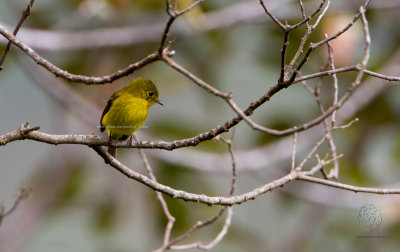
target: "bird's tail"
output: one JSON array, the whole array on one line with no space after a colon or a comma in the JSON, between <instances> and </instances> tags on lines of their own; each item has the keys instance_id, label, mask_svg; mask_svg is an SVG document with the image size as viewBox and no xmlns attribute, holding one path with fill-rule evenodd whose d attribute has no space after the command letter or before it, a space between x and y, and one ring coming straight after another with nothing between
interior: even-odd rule
<instances>
[{"instance_id":1,"label":"bird's tail","mask_svg":"<svg viewBox=\"0 0 400 252\"><path fill-rule=\"evenodd\" d=\"M115 147L109 146L107 150L110 155L111 155L115 158L116 158L117 150Z\"/></svg>"}]
</instances>

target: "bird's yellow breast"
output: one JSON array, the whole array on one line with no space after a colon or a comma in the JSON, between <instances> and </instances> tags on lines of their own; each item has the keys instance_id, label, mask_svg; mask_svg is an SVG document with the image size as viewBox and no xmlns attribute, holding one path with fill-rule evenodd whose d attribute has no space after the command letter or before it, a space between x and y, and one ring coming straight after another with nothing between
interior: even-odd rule
<instances>
[{"instance_id":1,"label":"bird's yellow breast","mask_svg":"<svg viewBox=\"0 0 400 252\"><path fill-rule=\"evenodd\" d=\"M108 134L112 139L118 139L125 138L132 135L138 128L140 128L145 121L147 117L149 105L149 102L145 99L128 95L124 95L114 100L108 112L104 116L102 121L102 125L106 127Z\"/></svg>"}]
</instances>

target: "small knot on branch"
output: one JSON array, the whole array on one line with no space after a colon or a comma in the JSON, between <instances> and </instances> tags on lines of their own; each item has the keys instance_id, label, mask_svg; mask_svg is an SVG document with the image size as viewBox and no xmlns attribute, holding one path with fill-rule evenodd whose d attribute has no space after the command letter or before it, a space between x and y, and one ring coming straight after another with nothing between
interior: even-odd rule
<instances>
[{"instance_id":1,"label":"small knot on branch","mask_svg":"<svg viewBox=\"0 0 400 252\"><path fill-rule=\"evenodd\" d=\"M30 132L39 130L40 128L40 126L35 126L37 127L30 128L29 122L27 122L22 125L21 124L20 133L23 136L27 136Z\"/></svg>"}]
</instances>

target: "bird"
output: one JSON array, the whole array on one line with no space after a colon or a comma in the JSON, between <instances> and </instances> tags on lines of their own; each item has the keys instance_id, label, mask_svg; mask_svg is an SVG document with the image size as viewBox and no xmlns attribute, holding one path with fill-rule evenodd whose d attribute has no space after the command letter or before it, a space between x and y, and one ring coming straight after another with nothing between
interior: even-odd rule
<instances>
[{"instance_id":1,"label":"bird","mask_svg":"<svg viewBox=\"0 0 400 252\"><path fill-rule=\"evenodd\" d=\"M108 143L111 145L112 140L127 140L130 136L130 141L132 141L132 136L143 124L147 118L149 107L157 103L163 106L163 104L159 99L159 94L156 86L153 81L148 79L138 78L129 83L121 89L113 93L107 102L101 116L100 123L100 131L103 132L106 130L109 137ZM113 146L108 146L108 152L114 157L116 157L116 150Z\"/></svg>"}]
</instances>

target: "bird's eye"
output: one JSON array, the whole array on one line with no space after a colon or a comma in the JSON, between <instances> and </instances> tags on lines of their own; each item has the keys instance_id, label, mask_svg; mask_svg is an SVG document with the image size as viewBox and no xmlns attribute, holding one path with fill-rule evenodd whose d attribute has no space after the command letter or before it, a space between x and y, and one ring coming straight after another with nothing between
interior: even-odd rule
<instances>
[{"instance_id":1,"label":"bird's eye","mask_svg":"<svg viewBox=\"0 0 400 252\"><path fill-rule=\"evenodd\" d=\"M149 93L148 91L148 94L150 97L153 96L154 93L150 91Z\"/></svg>"}]
</instances>

